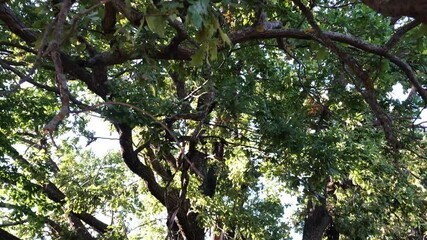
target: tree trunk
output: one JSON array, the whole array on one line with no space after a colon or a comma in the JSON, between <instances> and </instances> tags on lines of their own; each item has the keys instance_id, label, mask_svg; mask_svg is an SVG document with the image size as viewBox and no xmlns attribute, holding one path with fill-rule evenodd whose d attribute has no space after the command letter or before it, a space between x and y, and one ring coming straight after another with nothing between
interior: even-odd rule
<instances>
[{"instance_id":1,"label":"tree trunk","mask_svg":"<svg viewBox=\"0 0 427 240\"><path fill-rule=\"evenodd\" d=\"M321 240L324 233L326 229L330 224L332 219L328 212L325 205L320 205L313 207L312 204L311 199L308 204L308 211L309 211L304 223L303 234L303 240Z\"/></svg>"}]
</instances>

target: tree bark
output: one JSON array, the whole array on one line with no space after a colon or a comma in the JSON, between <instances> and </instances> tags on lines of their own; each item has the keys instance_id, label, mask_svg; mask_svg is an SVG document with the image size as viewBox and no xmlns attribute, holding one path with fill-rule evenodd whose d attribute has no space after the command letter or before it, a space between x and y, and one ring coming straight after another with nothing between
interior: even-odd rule
<instances>
[{"instance_id":1,"label":"tree bark","mask_svg":"<svg viewBox=\"0 0 427 240\"><path fill-rule=\"evenodd\" d=\"M311 199L308 204L308 211L309 211L304 223L303 234L303 240L321 240L324 233L326 229L330 224L332 219L328 212L325 205L318 205L313 207Z\"/></svg>"},{"instance_id":2,"label":"tree bark","mask_svg":"<svg viewBox=\"0 0 427 240\"><path fill-rule=\"evenodd\" d=\"M197 213L192 211L188 199L184 199L183 203L179 203L179 195L176 189L167 189L161 186L157 181L154 173L151 168L140 161L133 147L132 138L132 128L126 124L117 124L116 126L119 131L120 137L120 143L122 150L122 156L129 169L144 180L148 189L152 195L168 209L169 217L168 221L175 221L170 225L168 224L172 233L172 239L181 239L179 236L189 240L204 240L204 228L200 227L199 223L197 220ZM176 224L177 228L172 225L172 224Z\"/></svg>"},{"instance_id":3,"label":"tree bark","mask_svg":"<svg viewBox=\"0 0 427 240\"><path fill-rule=\"evenodd\" d=\"M0 228L0 240L19 240L21 239L4 230Z\"/></svg>"},{"instance_id":4,"label":"tree bark","mask_svg":"<svg viewBox=\"0 0 427 240\"><path fill-rule=\"evenodd\" d=\"M378 12L385 16L397 17L406 16L412 17L423 23L427 23L427 0L408 0L404 1L400 0L388 0L384 1L372 0L362 0L362 2L377 12Z\"/></svg>"},{"instance_id":5,"label":"tree bark","mask_svg":"<svg viewBox=\"0 0 427 240\"><path fill-rule=\"evenodd\" d=\"M73 213L69 213L68 216L69 221L72 228L78 235L80 240L94 240L97 238L95 238L91 235L87 229L82 223L78 217Z\"/></svg>"}]
</instances>

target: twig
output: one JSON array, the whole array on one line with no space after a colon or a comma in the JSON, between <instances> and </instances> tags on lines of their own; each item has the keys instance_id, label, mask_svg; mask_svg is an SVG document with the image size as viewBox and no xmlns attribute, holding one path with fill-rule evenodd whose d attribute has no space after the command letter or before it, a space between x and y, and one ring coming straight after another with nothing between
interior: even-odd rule
<instances>
[{"instance_id":1,"label":"twig","mask_svg":"<svg viewBox=\"0 0 427 240\"><path fill-rule=\"evenodd\" d=\"M47 40L53 28L55 22L53 20L47 27L43 35L39 48L37 52L36 58L34 64L28 72L25 77L21 77L20 84L25 82L28 81L37 69L39 67L41 59L44 54L43 53L45 49L47 44Z\"/></svg>"},{"instance_id":2,"label":"twig","mask_svg":"<svg viewBox=\"0 0 427 240\"><path fill-rule=\"evenodd\" d=\"M69 31L66 35L62 40L60 45L61 45L71 37L76 30L78 21L83 17L88 14L94 10L98 7L108 2L110 2L110 0L101 0L100 2L77 14L71 21L71 27Z\"/></svg>"}]
</instances>

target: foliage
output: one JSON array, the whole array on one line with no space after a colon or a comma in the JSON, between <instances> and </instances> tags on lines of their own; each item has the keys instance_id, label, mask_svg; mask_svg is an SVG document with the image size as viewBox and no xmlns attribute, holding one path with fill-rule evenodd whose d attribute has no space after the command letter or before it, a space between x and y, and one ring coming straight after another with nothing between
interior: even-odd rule
<instances>
[{"instance_id":1,"label":"foliage","mask_svg":"<svg viewBox=\"0 0 427 240\"><path fill-rule=\"evenodd\" d=\"M426 137L423 111L427 102L426 37L427 28L418 15L403 14L397 22L372 10L370 4L352 0L276 1L233 0L145 1L52 1L36 0L29 2L10 0L0 2L0 228L22 239L204 239L211 235L228 239L290 239L294 231L301 232L306 239L336 239L338 233L342 239L421 239L427 235L427 190ZM111 128L102 129L103 133L117 132L120 136L111 143L121 146L121 153L112 151L103 156L87 150L99 137L87 128L94 115L109 123ZM285 202L294 198L297 206L290 208ZM291 220L282 217L297 208ZM404 92L395 98L396 87L402 87ZM315 218L320 210L325 214Z\"/></svg>"}]
</instances>

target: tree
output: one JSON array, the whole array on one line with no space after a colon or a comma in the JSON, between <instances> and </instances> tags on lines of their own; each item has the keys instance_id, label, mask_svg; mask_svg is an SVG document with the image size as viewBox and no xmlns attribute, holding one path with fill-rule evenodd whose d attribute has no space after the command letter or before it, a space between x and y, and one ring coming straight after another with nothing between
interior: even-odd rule
<instances>
[{"instance_id":1,"label":"tree","mask_svg":"<svg viewBox=\"0 0 427 240\"><path fill-rule=\"evenodd\" d=\"M48 236L55 239L116 239L133 238L204 239L211 235L216 239L288 239L291 229L302 231L303 239L423 239L427 231L427 177L425 124L419 120L427 101L426 81L427 49L424 2L417 1L408 9L397 1L327 1L323 0L261 1L128 1L116 0L94 1L31 1L31 7L26 1L0 1L0 101L1 119L0 123L1 235L3 239L40 238ZM121 154L111 153L101 157L83 150L82 139L87 139L87 146L98 138L85 127L93 114L111 123L111 131L118 131ZM297 198L298 208L292 224L283 219L285 195ZM404 88L405 99L392 97L393 88ZM107 224L103 216L110 216L111 222Z\"/></svg>"}]
</instances>

